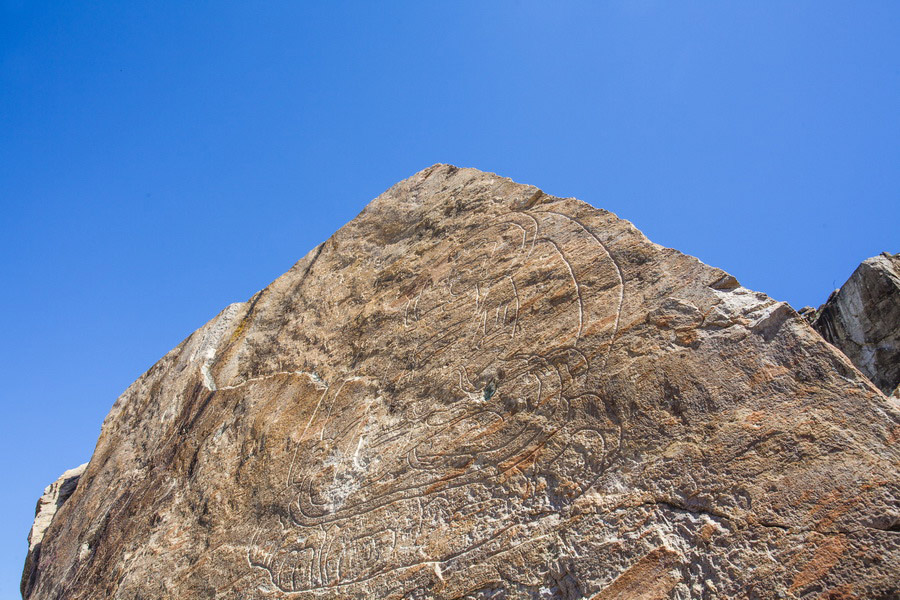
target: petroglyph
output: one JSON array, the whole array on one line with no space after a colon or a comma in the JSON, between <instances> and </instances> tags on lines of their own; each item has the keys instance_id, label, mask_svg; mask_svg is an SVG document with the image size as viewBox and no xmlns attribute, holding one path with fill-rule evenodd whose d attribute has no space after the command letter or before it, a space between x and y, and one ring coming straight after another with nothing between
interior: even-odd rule
<instances>
[{"instance_id":1,"label":"petroglyph","mask_svg":"<svg viewBox=\"0 0 900 600\"><path fill-rule=\"evenodd\" d=\"M598 238L574 218L559 212L534 210L504 214L481 227L447 254L445 275L437 279L412 276L426 282L407 293L399 315L398 341L416 347L414 372L447 374L439 380L449 398L425 412L407 411L392 420L362 412L352 421L345 417L356 406L374 404L383 382L350 377L324 388L297 440L288 474L288 530L267 541L251 544L247 561L268 573L272 584L283 592L312 591L344 586L432 563L442 574L497 555L510 531L534 528L547 510L564 511L601 475L621 444L622 426L596 413L589 428L576 415L597 412L598 396L586 387L592 367L582 339L587 328L593 332L588 351L611 345L618 326L624 294L622 272ZM417 515L417 521L373 529L371 523L392 523L391 514ZM446 530L467 523L464 535L447 540ZM586 296L582 291L582 279L601 292ZM591 247L585 248L579 231L588 231ZM343 415L341 428L333 428L333 415ZM318 429L314 444L308 433L315 421ZM305 457L302 468L294 468L299 453ZM533 335L540 330L543 343L537 343Z\"/></svg>"},{"instance_id":2,"label":"petroglyph","mask_svg":"<svg viewBox=\"0 0 900 600\"><path fill-rule=\"evenodd\" d=\"M900 575L896 538L896 444L900 423L896 408L789 309L760 294L729 284L729 275L650 241L612 214L480 171L439 165L393 187L249 302L232 306L165 356L115 402L80 484L46 530L38 562L22 589L29 598L214 598L218 600L337 599L543 600L620 597L628 593L663 599L760 596L892 598Z\"/></svg>"}]
</instances>

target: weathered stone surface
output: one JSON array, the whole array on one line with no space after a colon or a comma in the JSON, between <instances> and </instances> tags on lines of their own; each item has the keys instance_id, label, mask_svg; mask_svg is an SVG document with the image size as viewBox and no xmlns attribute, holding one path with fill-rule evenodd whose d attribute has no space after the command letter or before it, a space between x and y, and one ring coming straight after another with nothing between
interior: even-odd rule
<instances>
[{"instance_id":1,"label":"weathered stone surface","mask_svg":"<svg viewBox=\"0 0 900 600\"><path fill-rule=\"evenodd\" d=\"M886 394L891 394L900 384L900 254L885 253L863 261L843 286L832 294L824 305L817 310L812 320L813 326L831 343L843 351L860 370Z\"/></svg>"},{"instance_id":2,"label":"weathered stone surface","mask_svg":"<svg viewBox=\"0 0 900 600\"><path fill-rule=\"evenodd\" d=\"M76 491L51 524L31 598L203 598L240 599L397 598L496 599L533 598L894 598L900 574L899 409L788 306L739 286L733 276L650 242L630 224L574 199L561 199L479 170L436 165L396 185L249 302L230 306L159 361L118 399L104 423L94 455Z\"/></svg>"},{"instance_id":3,"label":"weathered stone surface","mask_svg":"<svg viewBox=\"0 0 900 600\"><path fill-rule=\"evenodd\" d=\"M66 502L75 490L79 480L87 465L87 462L73 469L67 470L53 483L46 487L36 506L34 522L28 536L28 549L20 588L23 597L27 597L31 592L37 572L36 568L45 534L59 508Z\"/></svg>"}]
</instances>

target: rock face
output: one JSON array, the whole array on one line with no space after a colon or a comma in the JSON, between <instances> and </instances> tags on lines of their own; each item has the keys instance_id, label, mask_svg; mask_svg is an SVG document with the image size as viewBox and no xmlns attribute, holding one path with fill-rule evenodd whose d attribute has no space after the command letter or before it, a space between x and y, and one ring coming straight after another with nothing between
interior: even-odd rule
<instances>
[{"instance_id":1,"label":"rock face","mask_svg":"<svg viewBox=\"0 0 900 600\"><path fill-rule=\"evenodd\" d=\"M863 261L843 286L832 294L826 303L816 311L812 321L814 327L827 340L844 352L859 369L886 394L890 394L900 386L900 254L885 253Z\"/></svg>"},{"instance_id":2,"label":"rock face","mask_svg":"<svg viewBox=\"0 0 900 600\"><path fill-rule=\"evenodd\" d=\"M435 165L396 185L249 302L231 305L160 360L115 402L78 488L50 524L29 598L420 599L896 598L900 576L900 447L900 410L787 305L741 287L734 278L689 256L653 244L629 223L574 199L562 199L481 171Z\"/></svg>"},{"instance_id":3,"label":"rock face","mask_svg":"<svg viewBox=\"0 0 900 600\"><path fill-rule=\"evenodd\" d=\"M44 493L38 501L35 512L35 519L28 537L28 552L26 558L21 585L21 592L24 598L28 596L33 586L37 573L37 566L45 533L57 511L69 498L73 494L86 467L87 462L73 469L66 471L53 483L45 488Z\"/></svg>"}]
</instances>

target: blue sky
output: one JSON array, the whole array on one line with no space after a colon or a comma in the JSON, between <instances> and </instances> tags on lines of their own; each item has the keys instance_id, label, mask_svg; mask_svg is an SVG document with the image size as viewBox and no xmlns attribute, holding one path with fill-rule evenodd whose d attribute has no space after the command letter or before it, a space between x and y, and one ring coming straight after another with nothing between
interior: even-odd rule
<instances>
[{"instance_id":1,"label":"blue sky","mask_svg":"<svg viewBox=\"0 0 900 600\"><path fill-rule=\"evenodd\" d=\"M479 167L563 196L575 196L631 221L655 242L687 252L734 274L743 284L799 306L820 304L867 256L900 249L900 5L896 2L534 2L79 2L0 2L0 264L3 340L0 349L3 479L0 497L0 598L17 598L26 538L39 492L65 470L89 459L103 418L118 395L156 360L230 302L245 300L287 269L390 185L436 162Z\"/></svg>"}]
</instances>

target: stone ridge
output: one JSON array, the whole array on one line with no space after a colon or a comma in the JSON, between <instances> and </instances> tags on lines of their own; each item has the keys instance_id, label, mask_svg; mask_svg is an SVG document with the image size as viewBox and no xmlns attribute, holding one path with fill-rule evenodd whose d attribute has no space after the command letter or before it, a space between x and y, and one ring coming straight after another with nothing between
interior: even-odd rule
<instances>
[{"instance_id":1,"label":"stone ridge","mask_svg":"<svg viewBox=\"0 0 900 600\"><path fill-rule=\"evenodd\" d=\"M52 518L26 599L142 598L297 599L351 598L440 599L893 598L900 578L899 409L787 305L741 287L729 274L649 241L631 224L606 211L473 169L437 164L394 186L250 301L231 305L167 354L117 399L104 423L94 454L74 493Z\"/></svg>"}]
</instances>

